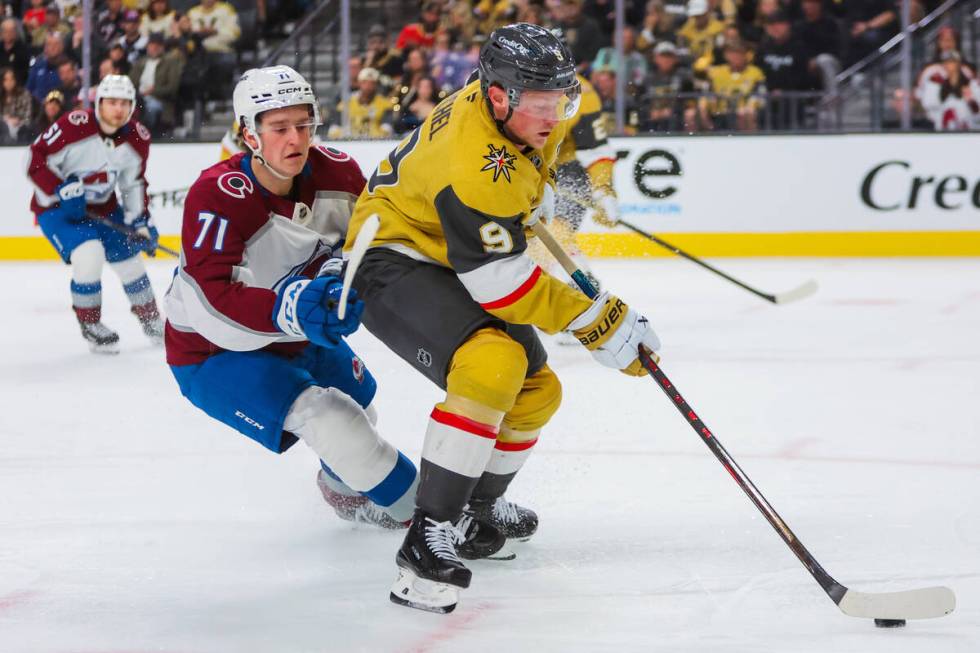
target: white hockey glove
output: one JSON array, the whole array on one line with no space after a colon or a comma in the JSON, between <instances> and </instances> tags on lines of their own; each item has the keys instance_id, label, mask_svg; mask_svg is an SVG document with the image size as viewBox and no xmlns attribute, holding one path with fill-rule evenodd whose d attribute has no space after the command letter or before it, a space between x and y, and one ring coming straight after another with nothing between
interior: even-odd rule
<instances>
[{"instance_id":1,"label":"white hockey glove","mask_svg":"<svg viewBox=\"0 0 980 653\"><path fill-rule=\"evenodd\" d=\"M651 351L657 351L662 346L659 339L646 318L630 308L620 299L605 291L598 296L590 307L571 322L567 328L592 354L599 363L605 366L617 369L631 376L641 376L648 373L639 360L638 346L642 344Z\"/></svg>"},{"instance_id":2,"label":"white hockey glove","mask_svg":"<svg viewBox=\"0 0 980 653\"><path fill-rule=\"evenodd\" d=\"M529 228L540 221L546 224L553 219L555 215L556 195L554 187L549 183L545 183L544 186L541 201L537 207L533 209L523 224Z\"/></svg>"},{"instance_id":3,"label":"white hockey glove","mask_svg":"<svg viewBox=\"0 0 980 653\"><path fill-rule=\"evenodd\" d=\"M611 228L617 225L619 218L619 206L618 199L610 189L599 188L594 192L594 204L592 217L594 222L599 225L604 227Z\"/></svg>"},{"instance_id":4,"label":"white hockey glove","mask_svg":"<svg viewBox=\"0 0 980 653\"><path fill-rule=\"evenodd\" d=\"M338 256L327 259L321 266L316 276L318 277L327 276L334 276L339 278L343 277L344 260Z\"/></svg>"}]
</instances>

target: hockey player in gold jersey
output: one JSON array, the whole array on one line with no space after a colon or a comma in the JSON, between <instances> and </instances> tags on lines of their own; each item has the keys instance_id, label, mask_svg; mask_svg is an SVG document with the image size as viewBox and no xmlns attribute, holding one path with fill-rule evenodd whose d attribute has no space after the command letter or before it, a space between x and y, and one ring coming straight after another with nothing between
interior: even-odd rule
<instances>
[{"instance_id":1,"label":"hockey player in gold jersey","mask_svg":"<svg viewBox=\"0 0 980 653\"><path fill-rule=\"evenodd\" d=\"M361 322L398 355L447 392L432 410L424 439L416 514L396 559L400 574L390 592L393 602L438 612L450 612L472 575L460 559L499 550L502 538L528 539L537 527L537 515L503 498L506 488L526 460L541 431L559 406L562 391L534 329L572 331L602 364L633 374L643 373L636 354L641 343L656 351L660 344L646 319L606 292L593 301L541 270L527 255L526 228L536 220L550 218L554 209L554 168L559 146L578 107L580 90L570 52L549 30L521 23L494 30L480 52L480 79L439 104L420 127L398 144L374 172L356 204L347 237L348 247L370 214L380 216L380 228L355 275L354 286L367 305Z\"/></svg>"}]
</instances>

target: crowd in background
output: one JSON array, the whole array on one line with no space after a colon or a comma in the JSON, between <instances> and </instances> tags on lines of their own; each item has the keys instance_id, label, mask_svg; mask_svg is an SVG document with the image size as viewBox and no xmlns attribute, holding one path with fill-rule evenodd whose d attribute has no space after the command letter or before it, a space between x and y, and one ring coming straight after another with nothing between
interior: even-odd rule
<instances>
[{"instance_id":1,"label":"crowd in background","mask_svg":"<svg viewBox=\"0 0 980 653\"><path fill-rule=\"evenodd\" d=\"M477 63L479 50L487 34L495 28L518 20L559 30L574 54L581 75L592 83L609 115L613 114L618 75L625 76L626 133L727 130L752 132L763 123L774 130L806 126L809 112L840 71L870 55L900 30L899 1L885 0L627 0L623 62L619 61L613 44L615 0L431 0L422 4L417 21L401 26L374 25L367 33L363 51L348 62L351 82L350 129L341 128L341 107L332 101L333 117L329 135L365 138L384 137L413 129L440 99L460 88ZM979 128L975 69L957 50L937 46L935 57L917 86L915 111L920 115L945 115L936 128ZM918 20L938 5L940 0L912 0L913 20Z\"/></svg>"},{"instance_id":2,"label":"crowd in background","mask_svg":"<svg viewBox=\"0 0 980 653\"><path fill-rule=\"evenodd\" d=\"M165 134L174 126L181 103L196 99L225 99L236 76L242 31L240 12L260 34L282 27L269 19L274 16L281 21L305 12L309 0L259 0L255 2L212 0L98 0L95 4L94 28L89 37L94 66L88 100L93 99L97 83L108 74L129 75L138 91L139 117L155 135ZM81 0L22 0L3 3L3 18L0 24L0 72L4 81L0 99L4 121L0 128L0 144L29 142L63 112L83 106L81 70L84 39Z\"/></svg>"},{"instance_id":3,"label":"crowd in background","mask_svg":"<svg viewBox=\"0 0 980 653\"><path fill-rule=\"evenodd\" d=\"M613 115L618 75L625 77L626 133L727 130L752 131L763 125L780 130L805 126L818 97L839 71L869 55L899 30L898 0L626 0L623 62L613 46L615 0L429 0L419 6L418 20L402 25L374 25L361 36L360 53L347 62L352 84L348 128L343 127L338 93L324 92L331 137L379 138L407 132L419 124L442 98L462 87L477 65L479 49L492 29L518 20L558 30L573 52L581 75L592 83L607 114ZM238 70L245 32L267 34L309 9L314 0L98 0L91 42L95 67L91 78L90 101L99 80L108 74L129 74L137 89L140 118L156 136L169 134L189 101L227 99ZM81 0L22 0L4 3L0 34L0 144L29 143L62 113L82 105L80 67L83 43ZM917 77L913 101L920 128L980 129L980 90L974 65L963 57L957 34L949 27L940 30L933 59ZM913 21L935 8L940 0L913 0ZM897 91L894 106L904 101Z\"/></svg>"}]
</instances>

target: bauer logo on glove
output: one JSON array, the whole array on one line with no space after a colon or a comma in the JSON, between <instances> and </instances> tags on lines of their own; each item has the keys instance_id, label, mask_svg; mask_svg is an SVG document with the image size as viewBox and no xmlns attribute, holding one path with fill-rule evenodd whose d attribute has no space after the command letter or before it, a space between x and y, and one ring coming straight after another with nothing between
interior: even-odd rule
<instances>
[{"instance_id":1,"label":"bauer logo on glove","mask_svg":"<svg viewBox=\"0 0 980 653\"><path fill-rule=\"evenodd\" d=\"M617 328L620 321L627 309L622 300L617 297L610 297L607 304L612 304L604 314L601 321L589 326L584 330L575 331L575 335L584 346L591 350L599 346L613 330Z\"/></svg>"}]
</instances>

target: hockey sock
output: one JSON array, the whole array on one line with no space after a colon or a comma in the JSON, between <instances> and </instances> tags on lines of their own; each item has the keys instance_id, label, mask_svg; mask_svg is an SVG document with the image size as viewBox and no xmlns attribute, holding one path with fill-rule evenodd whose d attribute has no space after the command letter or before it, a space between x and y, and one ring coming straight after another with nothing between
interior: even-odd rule
<instances>
[{"instance_id":1,"label":"hockey sock","mask_svg":"<svg viewBox=\"0 0 980 653\"><path fill-rule=\"evenodd\" d=\"M478 500L493 500L503 495L509 485L528 458L533 448L537 442L540 429L527 432L517 431L504 427L496 443L492 454L486 468L472 494L472 498Z\"/></svg>"},{"instance_id":2,"label":"hockey sock","mask_svg":"<svg viewBox=\"0 0 980 653\"><path fill-rule=\"evenodd\" d=\"M71 286L72 306L80 323L90 324L99 322L101 318L101 284L98 280L93 283L79 283L72 279Z\"/></svg>"}]
</instances>

